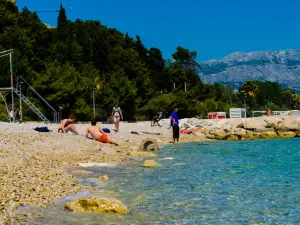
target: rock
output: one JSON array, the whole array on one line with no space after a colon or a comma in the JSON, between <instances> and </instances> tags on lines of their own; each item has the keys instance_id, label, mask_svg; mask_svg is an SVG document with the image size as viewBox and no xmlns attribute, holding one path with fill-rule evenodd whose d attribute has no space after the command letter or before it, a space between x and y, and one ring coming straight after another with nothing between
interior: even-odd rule
<instances>
[{"instance_id":1,"label":"rock","mask_svg":"<svg viewBox=\"0 0 300 225\"><path fill-rule=\"evenodd\" d=\"M100 180L104 182L108 180L109 179L107 175L105 175L98 178L100 179Z\"/></svg>"},{"instance_id":2,"label":"rock","mask_svg":"<svg viewBox=\"0 0 300 225\"><path fill-rule=\"evenodd\" d=\"M230 119L230 122L227 123L229 124L233 127L231 128L240 128L244 121L244 119L238 118L233 118L235 119Z\"/></svg>"},{"instance_id":3,"label":"rock","mask_svg":"<svg viewBox=\"0 0 300 225\"><path fill-rule=\"evenodd\" d=\"M231 135L226 139L229 140L239 140L239 137L236 135Z\"/></svg>"},{"instance_id":4,"label":"rock","mask_svg":"<svg viewBox=\"0 0 300 225\"><path fill-rule=\"evenodd\" d=\"M261 138L277 138L278 136L278 134L274 131L265 131L267 132L263 132L260 134Z\"/></svg>"},{"instance_id":5,"label":"rock","mask_svg":"<svg viewBox=\"0 0 300 225\"><path fill-rule=\"evenodd\" d=\"M143 164L141 165L144 167L157 167L159 164L154 160L145 160Z\"/></svg>"},{"instance_id":6,"label":"rock","mask_svg":"<svg viewBox=\"0 0 300 225\"><path fill-rule=\"evenodd\" d=\"M186 119L180 120L180 123L184 122L190 125L190 126L197 127L202 127L211 126L217 122L213 120L202 119L192 118L189 119Z\"/></svg>"},{"instance_id":7,"label":"rock","mask_svg":"<svg viewBox=\"0 0 300 225\"><path fill-rule=\"evenodd\" d=\"M248 139L256 139L261 138L260 135L260 133L255 132L247 130L246 132L246 136L243 138Z\"/></svg>"},{"instance_id":8,"label":"rock","mask_svg":"<svg viewBox=\"0 0 300 225\"><path fill-rule=\"evenodd\" d=\"M113 199L97 198L83 198L67 203L66 202L65 209L72 212L87 212L104 213L125 214L128 212L127 208L123 203L118 200Z\"/></svg>"},{"instance_id":9,"label":"rock","mask_svg":"<svg viewBox=\"0 0 300 225\"><path fill-rule=\"evenodd\" d=\"M148 139L145 139L141 142L140 147L140 151L147 151L151 150L153 151L157 151L159 147L157 141L157 140L150 138L146 138Z\"/></svg>"},{"instance_id":10,"label":"rock","mask_svg":"<svg viewBox=\"0 0 300 225\"><path fill-rule=\"evenodd\" d=\"M267 117L263 120L266 122L266 128L271 128L275 129L278 125L278 123L282 121L283 120L279 117Z\"/></svg>"},{"instance_id":11,"label":"rock","mask_svg":"<svg viewBox=\"0 0 300 225\"><path fill-rule=\"evenodd\" d=\"M278 136L284 138L292 138L296 137L296 133L291 131L286 131L288 132L278 132Z\"/></svg>"},{"instance_id":12,"label":"rock","mask_svg":"<svg viewBox=\"0 0 300 225\"><path fill-rule=\"evenodd\" d=\"M297 131L296 133L296 137L300 137L300 131Z\"/></svg>"},{"instance_id":13,"label":"rock","mask_svg":"<svg viewBox=\"0 0 300 225\"><path fill-rule=\"evenodd\" d=\"M276 128L276 130L281 131L300 131L300 121L298 119L291 117L287 117L282 120L283 121L278 122L278 124Z\"/></svg>"},{"instance_id":14,"label":"rock","mask_svg":"<svg viewBox=\"0 0 300 225\"><path fill-rule=\"evenodd\" d=\"M234 128L233 130L232 128L231 134L236 135L242 138L248 137L247 136L247 131L245 129L239 128Z\"/></svg>"},{"instance_id":15,"label":"rock","mask_svg":"<svg viewBox=\"0 0 300 225\"><path fill-rule=\"evenodd\" d=\"M256 119L251 119L245 120L241 126L241 128L245 128L243 129L253 131L257 132L260 132L265 131L267 123L262 119L258 118L254 118Z\"/></svg>"},{"instance_id":16,"label":"rock","mask_svg":"<svg viewBox=\"0 0 300 225\"><path fill-rule=\"evenodd\" d=\"M230 133L226 133L223 129L217 129L213 131L215 132L214 133L215 139L223 140L230 136Z\"/></svg>"},{"instance_id":17,"label":"rock","mask_svg":"<svg viewBox=\"0 0 300 225\"><path fill-rule=\"evenodd\" d=\"M204 138L207 136L205 134L200 131L196 131L193 133L197 136L196 137Z\"/></svg>"}]
</instances>

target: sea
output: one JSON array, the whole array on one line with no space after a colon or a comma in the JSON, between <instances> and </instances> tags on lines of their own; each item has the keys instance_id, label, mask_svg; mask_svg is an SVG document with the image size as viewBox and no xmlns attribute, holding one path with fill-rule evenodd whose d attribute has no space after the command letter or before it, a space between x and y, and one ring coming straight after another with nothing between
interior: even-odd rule
<instances>
[{"instance_id":1,"label":"sea","mask_svg":"<svg viewBox=\"0 0 300 225\"><path fill-rule=\"evenodd\" d=\"M174 224L240 224L300 224L300 139L293 139L258 140L238 141L217 141L193 143L187 143L166 146L158 150L156 160L160 165L155 168L147 168L141 167L142 159L132 159L126 164L113 167L98 167L84 168L94 173L77 177L81 183L104 189L105 193L99 193L98 196L120 199L128 208L129 214L123 215L84 213L73 213L64 211L65 202L84 196L91 196L87 191L58 201L46 209L23 207L23 211L34 212L39 218L26 218L27 224L39 224L92 225L119 224L143 224L147 225ZM107 175L110 179L105 183L94 182L102 175Z\"/></svg>"}]
</instances>

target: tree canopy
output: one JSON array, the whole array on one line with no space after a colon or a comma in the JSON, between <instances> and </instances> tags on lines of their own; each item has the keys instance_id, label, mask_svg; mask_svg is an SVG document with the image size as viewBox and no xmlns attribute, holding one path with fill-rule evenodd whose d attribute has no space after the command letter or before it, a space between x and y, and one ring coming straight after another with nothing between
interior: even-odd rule
<instances>
[{"instance_id":1,"label":"tree canopy","mask_svg":"<svg viewBox=\"0 0 300 225\"><path fill-rule=\"evenodd\" d=\"M60 106L64 108L65 115L71 112L75 112L80 120L89 120L93 115L92 95L95 91L97 117L102 116L109 116L114 103L119 103L124 112L124 119L129 120L151 117L157 110L170 111L175 103L181 110L181 116L193 116L197 114L204 114L210 111L227 111L231 106L243 106L245 95L250 108L260 108L273 104L280 108L295 108L297 104L291 89L282 89L278 83L249 82L242 86L239 92L234 92L231 88L216 84L203 84L200 79L201 65L196 61L197 53L179 45L169 60L164 59L161 50L155 47L147 48L139 36L134 38L113 28L109 28L98 21L83 21L79 19L73 22L68 19L65 10L61 4L56 28L50 28L41 21L36 13L31 11L25 7L20 12L16 6L5 0L0 0L0 51L13 49L13 68L15 76L22 76L52 105L56 108ZM0 82L2 87L9 85L9 67L8 60L0 57ZM43 105L29 93L29 97L47 115L52 116ZM9 101L9 94L5 95ZM27 91L25 86L23 92ZM28 112L29 117L33 115Z\"/></svg>"}]
</instances>

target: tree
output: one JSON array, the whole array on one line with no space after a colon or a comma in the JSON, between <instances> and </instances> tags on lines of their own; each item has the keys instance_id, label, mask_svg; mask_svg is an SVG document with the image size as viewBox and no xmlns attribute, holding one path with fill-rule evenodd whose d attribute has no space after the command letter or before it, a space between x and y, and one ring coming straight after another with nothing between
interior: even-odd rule
<instances>
[{"instance_id":1,"label":"tree","mask_svg":"<svg viewBox=\"0 0 300 225\"><path fill-rule=\"evenodd\" d=\"M59 14L57 22L57 33L58 39L62 41L66 41L68 39L69 31L69 21L67 19L66 12L61 2Z\"/></svg>"},{"instance_id":2,"label":"tree","mask_svg":"<svg viewBox=\"0 0 300 225\"><path fill-rule=\"evenodd\" d=\"M252 81L248 81L242 85L240 89L241 97L249 106L251 108L253 108L255 105L256 101L256 97L259 91L259 87L257 83L257 82Z\"/></svg>"}]
</instances>

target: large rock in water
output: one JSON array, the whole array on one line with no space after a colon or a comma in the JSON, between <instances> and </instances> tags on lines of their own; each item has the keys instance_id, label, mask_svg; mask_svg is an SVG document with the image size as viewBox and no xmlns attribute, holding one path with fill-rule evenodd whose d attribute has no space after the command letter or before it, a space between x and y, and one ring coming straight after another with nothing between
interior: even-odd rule
<instances>
[{"instance_id":1,"label":"large rock in water","mask_svg":"<svg viewBox=\"0 0 300 225\"><path fill-rule=\"evenodd\" d=\"M278 135L279 137L286 138L292 138L296 137L297 134L296 133L291 131L286 131L288 132L279 132Z\"/></svg>"},{"instance_id":2,"label":"large rock in water","mask_svg":"<svg viewBox=\"0 0 300 225\"><path fill-rule=\"evenodd\" d=\"M266 138L264 139L273 138L277 138L278 136L278 134L274 131L265 131L267 132L263 132L260 134L261 138Z\"/></svg>"},{"instance_id":3,"label":"large rock in water","mask_svg":"<svg viewBox=\"0 0 300 225\"><path fill-rule=\"evenodd\" d=\"M145 160L143 164L141 165L144 167L157 167L158 165L158 163L154 160Z\"/></svg>"},{"instance_id":4,"label":"large rock in water","mask_svg":"<svg viewBox=\"0 0 300 225\"><path fill-rule=\"evenodd\" d=\"M65 209L72 212L85 212L104 213L125 214L127 214L128 211L126 206L122 204L123 203L118 200L113 199L95 198L83 198L67 203L66 202Z\"/></svg>"}]
</instances>

